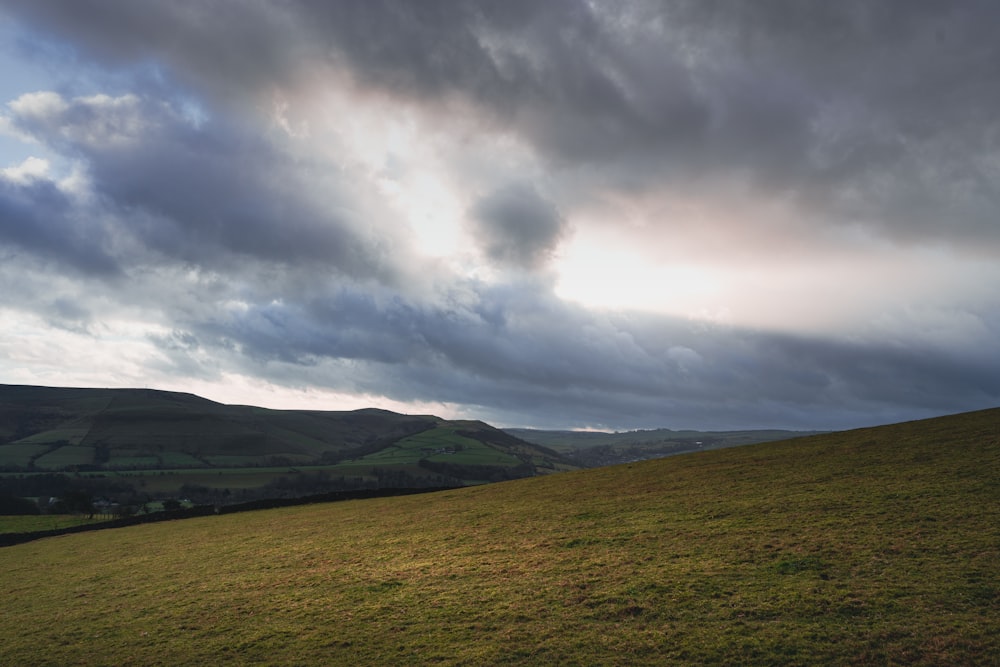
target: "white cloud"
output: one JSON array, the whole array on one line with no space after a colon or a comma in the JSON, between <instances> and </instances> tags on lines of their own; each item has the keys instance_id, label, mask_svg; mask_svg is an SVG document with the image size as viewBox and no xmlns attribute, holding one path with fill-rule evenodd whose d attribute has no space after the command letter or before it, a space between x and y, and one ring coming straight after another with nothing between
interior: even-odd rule
<instances>
[{"instance_id":1,"label":"white cloud","mask_svg":"<svg viewBox=\"0 0 1000 667\"><path fill-rule=\"evenodd\" d=\"M14 183L22 185L31 181L45 178L49 172L50 164L47 160L33 156L27 158L19 165L0 169L0 177L5 178Z\"/></svg>"},{"instance_id":2,"label":"white cloud","mask_svg":"<svg viewBox=\"0 0 1000 667\"><path fill-rule=\"evenodd\" d=\"M6 105L17 115L28 118L57 116L66 111L69 106L60 94L50 91L37 91L21 95Z\"/></svg>"}]
</instances>

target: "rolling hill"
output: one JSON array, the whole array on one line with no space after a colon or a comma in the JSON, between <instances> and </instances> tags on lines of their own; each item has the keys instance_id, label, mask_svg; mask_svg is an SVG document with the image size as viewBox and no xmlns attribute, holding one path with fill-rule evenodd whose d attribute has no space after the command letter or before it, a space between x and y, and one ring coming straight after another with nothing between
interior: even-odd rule
<instances>
[{"instance_id":1,"label":"rolling hill","mask_svg":"<svg viewBox=\"0 0 1000 667\"><path fill-rule=\"evenodd\" d=\"M151 477L152 472L172 471L170 479L143 479L151 490L193 485L202 488L246 488L274 482L278 475L322 472L327 478L340 477L389 485L420 485L422 481L456 484L522 477L576 467L559 453L521 441L480 421L449 421L428 415L405 415L374 409L350 411L280 410L221 404L190 394L144 389L98 389L0 385L0 470L10 473L39 472L102 473L106 475Z\"/></svg>"},{"instance_id":2,"label":"rolling hill","mask_svg":"<svg viewBox=\"0 0 1000 667\"><path fill-rule=\"evenodd\" d=\"M93 664L506 665L819 664L994 665L1000 649L1000 409L928 420L699 453L415 496L334 503L192 519L39 540L0 550L0 586L6 592L0 649L9 664Z\"/></svg>"},{"instance_id":3,"label":"rolling hill","mask_svg":"<svg viewBox=\"0 0 1000 667\"><path fill-rule=\"evenodd\" d=\"M663 457L683 453L767 442L819 434L826 431L800 431L768 429L725 431L711 431L659 429L617 432L550 430L519 428L508 428L503 431L522 440L554 450L569 457L587 467L594 467Z\"/></svg>"}]
</instances>

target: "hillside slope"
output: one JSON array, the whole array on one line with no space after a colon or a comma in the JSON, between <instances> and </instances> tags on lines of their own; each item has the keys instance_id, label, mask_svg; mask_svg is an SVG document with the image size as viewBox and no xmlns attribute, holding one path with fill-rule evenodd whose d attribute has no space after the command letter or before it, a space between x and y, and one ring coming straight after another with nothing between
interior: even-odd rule
<instances>
[{"instance_id":1,"label":"hillside slope","mask_svg":"<svg viewBox=\"0 0 1000 667\"><path fill-rule=\"evenodd\" d=\"M506 428L505 432L527 442L548 448L570 457L586 467L617 464L698 451L760 443L820 434L827 431L799 431L768 429L729 431L706 431L661 429L618 432L547 430L519 428Z\"/></svg>"},{"instance_id":2,"label":"hillside slope","mask_svg":"<svg viewBox=\"0 0 1000 667\"><path fill-rule=\"evenodd\" d=\"M62 537L0 549L0 585L6 592L0 645L10 664L550 664L579 665L746 664L996 664L1000 641L1000 409L943 418L709 452L411 497L347 502L214 517Z\"/></svg>"},{"instance_id":3,"label":"hillside slope","mask_svg":"<svg viewBox=\"0 0 1000 667\"><path fill-rule=\"evenodd\" d=\"M557 453L513 438L482 422L454 422L427 415L404 415L374 408L353 411L275 410L246 406L224 405L190 394L143 389L87 389L0 385L0 468L9 471L123 471L284 465L307 466L351 461L360 465L405 466L449 470L473 465L481 476L515 477L573 467ZM419 436L420 447L407 440Z\"/></svg>"}]
</instances>

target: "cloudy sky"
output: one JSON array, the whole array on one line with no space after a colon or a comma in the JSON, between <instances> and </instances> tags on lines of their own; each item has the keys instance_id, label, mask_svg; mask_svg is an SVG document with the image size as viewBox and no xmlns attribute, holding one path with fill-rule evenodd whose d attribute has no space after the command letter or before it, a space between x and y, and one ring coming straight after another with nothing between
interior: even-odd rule
<instances>
[{"instance_id":1,"label":"cloudy sky","mask_svg":"<svg viewBox=\"0 0 1000 667\"><path fill-rule=\"evenodd\" d=\"M483 1L0 0L0 383L187 390L222 402L335 410L372 406L542 428L848 428L1000 405L1000 3L960 1Z\"/></svg>"}]
</instances>

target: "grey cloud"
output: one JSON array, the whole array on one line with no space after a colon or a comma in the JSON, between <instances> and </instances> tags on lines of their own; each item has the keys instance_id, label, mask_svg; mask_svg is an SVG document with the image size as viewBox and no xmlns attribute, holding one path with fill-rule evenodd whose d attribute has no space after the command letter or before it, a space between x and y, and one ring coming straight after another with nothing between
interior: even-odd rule
<instances>
[{"instance_id":1,"label":"grey cloud","mask_svg":"<svg viewBox=\"0 0 1000 667\"><path fill-rule=\"evenodd\" d=\"M210 267L234 255L281 263L307 262L328 271L366 278L391 279L394 271L389 259L392 249L390 240L363 228L352 209L353 201L319 165L297 162L240 126L195 125L166 102L133 96L76 98L68 101L49 93L46 104L32 103L31 97L12 103L12 126L86 163L94 192L105 209L88 211L89 216L115 220L120 232L169 257ZM54 190L42 193L37 187L34 196L22 196L24 211L56 201L65 212L70 208ZM322 187L322 200L314 194ZM95 262L103 255L93 252Z\"/></svg>"},{"instance_id":2,"label":"grey cloud","mask_svg":"<svg viewBox=\"0 0 1000 667\"><path fill-rule=\"evenodd\" d=\"M218 363L202 354L203 350L197 338L188 332L174 330L165 335L152 335L148 338L160 351L162 357L152 359L145 363L149 368L169 376L177 376L219 381L222 369Z\"/></svg>"},{"instance_id":3,"label":"grey cloud","mask_svg":"<svg viewBox=\"0 0 1000 667\"><path fill-rule=\"evenodd\" d=\"M564 222L553 204L542 197L533 186L525 184L513 184L501 188L480 199L473 208L472 214L475 218L477 237L486 254L498 263L524 268L534 268L542 265L548 258L558 243L563 233Z\"/></svg>"},{"instance_id":4,"label":"grey cloud","mask_svg":"<svg viewBox=\"0 0 1000 667\"><path fill-rule=\"evenodd\" d=\"M941 239L969 225L969 237L996 236L977 212L997 205L998 193L987 163L998 144L991 111L1000 104L1000 84L994 75L1000 56L992 28L1000 14L995 2L864 2L632 2L598 5L568 0L549 2L404 2L247 4L239 2L127 4L106 0L6 4L11 13L69 36L106 60L130 63L153 57L168 64L172 73L210 99L233 95L244 105L246 95L284 86L317 70L347 66L358 83L431 106L455 96L477 105L485 118L522 134L560 169L587 163L607 172L607 181L641 188L682 187L718 170L747 173L764 194L793 193L805 208L827 207L855 221L878 217L882 234ZM934 224L913 223L909 214L929 209L932 217L952 220L946 233ZM975 199L966 224L964 203L954 199L971 188ZM943 158L951 165L949 170L924 173ZM942 189L921 186L906 188L914 176Z\"/></svg>"},{"instance_id":5,"label":"grey cloud","mask_svg":"<svg viewBox=\"0 0 1000 667\"><path fill-rule=\"evenodd\" d=\"M955 351L918 343L906 345L771 334L650 315L600 315L557 301L532 282L498 288L479 288L475 301L446 304L420 304L343 290L318 302L273 304L205 321L184 322L214 358L236 353L234 362L262 376L306 378L333 389L371 392L396 399L452 402L507 423L531 423L553 427L586 424L617 428L669 426L716 427L778 426L839 428L990 406L1000 400L1000 348L978 349L956 356Z\"/></svg>"},{"instance_id":6,"label":"grey cloud","mask_svg":"<svg viewBox=\"0 0 1000 667\"><path fill-rule=\"evenodd\" d=\"M1000 49L990 28L1000 17L998 6L988 3L763 3L679 3L553 4L509 18L502 9L454 13L433 36L442 42L426 50L432 54L453 47L461 54L455 72L442 72L431 57L394 57L394 50L423 45L427 30L401 33L401 45L376 51L361 41L337 41L337 46L368 81L394 88L400 78L411 83L405 88L430 105L444 90L481 104L484 116L525 136L559 174L586 165L595 172L591 191L574 193L581 202L610 189L686 191L728 173L749 184L762 199L781 197L796 203L804 234L819 226L856 224L893 241L939 242L995 252L1000 248L1000 230L989 217L1000 201L994 158L1000 138L990 111L1000 106L1000 83L993 74L1000 65ZM408 18L418 23L432 16L415 11ZM769 233L764 243L781 242Z\"/></svg>"},{"instance_id":7,"label":"grey cloud","mask_svg":"<svg viewBox=\"0 0 1000 667\"><path fill-rule=\"evenodd\" d=\"M0 252L9 255L26 254L48 263L55 268L68 267L83 274L110 277L119 273L120 268L114 255L109 230L98 221L88 216L88 211L50 180L39 178L23 182L13 182L0 176Z\"/></svg>"},{"instance_id":8,"label":"grey cloud","mask_svg":"<svg viewBox=\"0 0 1000 667\"><path fill-rule=\"evenodd\" d=\"M237 1L123 4L114 0L42 0L36 3L0 2L10 15L71 40L76 46L103 63L129 66L152 59L167 65L167 75L218 103L241 102L264 87L283 87L309 76L315 68L336 67L343 58L362 73L364 81L426 97L472 89L497 101L496 86L503 83L472 28L483 18L484 8L475 3L378 1L362 3L316 3L295 1L279 4ZM487 5L485 11L496 16L497 11Z\"/></svg>"},{"instance_id":9,"label":"grey cloud","mask_svg":"<svg viewBox=\"0 0 1000 667\"><path fill-rule=\"evenodd\" d=\"M304 41L288 37L302 30L294 15L266 3L184 1L180 2L122 3L115 0L81 0L77 2L43 0L34 3L0 2L3 11L33 27L69 39L73 49L102 64L134 69L144 63L165 67L143 82L157 88L156 78L165 76L198 89L201 94L220 102L231 96L244 101L248 90L253 90L263 81L275 81L292 75L305 54L299 51ZM43 59L52 56L33 42L27 42L20 47Z\"/></svg>"}]
</instances>

